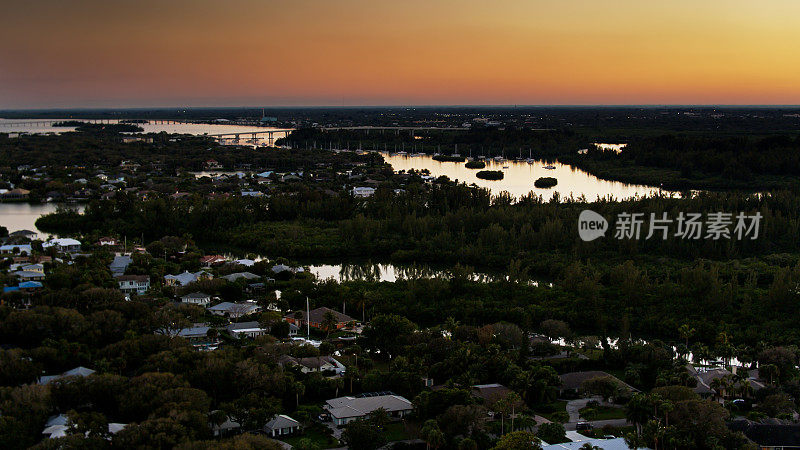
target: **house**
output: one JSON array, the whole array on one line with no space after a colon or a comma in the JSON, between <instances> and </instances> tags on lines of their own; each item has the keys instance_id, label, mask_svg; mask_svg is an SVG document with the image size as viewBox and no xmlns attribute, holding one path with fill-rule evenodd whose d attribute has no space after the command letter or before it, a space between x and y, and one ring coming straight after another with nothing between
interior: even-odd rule
<instances>
[{"instance_id":1,"label":"house","mask_svg":"<svg viewBox=\"0 0 800 450\"><path fill-rule=\"evenodd\" d=\"M124 274L127 268L133 261L131 257L127 255L116 255L113 261L109 264L109 268L111 272L113 277L118 277Z\"/></svg>"},{"instance_id":2,"label":"house","mask_svg":"<svg viewBox=\"0 0 800 450\"><path fill-rule=\"evenodd\" d=\"M346 368L344 365L332 357L328 356L324 356L297 358L285 355L279 360L279 364L284 367L289 366L299 366L302 373L323 372L333 372L337 375L341 375L345 372Z\"/></svg>"},{"instance_id":3,"label":"house","mask_svg":"<svg viewBox=\"0 0 800 450\"><path fill-rule=\"evenodd\" d=\"M42 246L45 249L52 247L61 252L77 252L81 250L81 242L77 240L70 238L58 238L56 239L52 239L48 241L43 243Z\"/></svg>"},{"instance_id":4,"label":"house","mask_svg":"<svg viewBox=\"0 0 800 450\"><path fill-rule=\"evenodd\" d=\"M249 280L259 279L259 276L249 272L239 272L223 276L221 278L225 279L230 282L234 282L239 279L242 278Z\"/></svg>"},{"instance_id":5,"label":"house","mask_svg":"<svg viewBox=\"0 0 800 450\"><path fill-rule=\"evenodd\" d=\"M23 254L30 255L32 251L32 248L30 244L8 244L0 246L0 253L10 253Z\"/></svg>"},{"instance_id":6,"label":"house","mask_svg":"<svg viewBox=\"0 0 800 450\"><path fill-rule=\"evenodd\" d=\"M209 267L222 264L226 262L228 259L221 255L207 255L200 258L200 264L205 267Z\"/></svg>"},{"instance_id":7,"label":"house","mask_svg":"<svg viewBox=\"0 0 800 450\"><path fill-rule=\"evenodd\" d=\"M33 264L27 264L20 266L19 266L18 270L29 272L37 272L43 274L44 274L44 268L43 264L37 263Z\"/></svg>"},{"instance_id":8,"label":"house","mask_svg":"<svg viewBox=\"0 0 800 450\"><path fill-rule=\"evenodd\" d=\"M349 324L356 322L352 317L338 312L332 309L325 307L321 307L310 311L307 321L305 315L307 314L303 311L299 311L284 318L287 322L295 324L301 327L307 324L314 328L321 329L328 312L334 315L336 322L336 329L340 329L343 328Z\"/></svg>"},{"instance_id":9,"label":"house","mask_svg":"<svg viewBox=\"0 0 800 450\"><path fill-rule=\"evenodd\" d=\"M263 430L271 437L277 437L292 434L296 432L300 429L300 423L288 416L284 415L277 415L266 423Z\"/></svg>"},{"instance_id":10,"label":"house","mask_svg":"<svg viewBox=\"0 0 800 450\"><path fill-rule=\"evenodd\" d=\"M58 416L55 416L49 420L45 426L45 428L41 433L50 439L54 439L68 436L69 427L67 415L62 414ZM128 424L116 423L108 423L108 432L112 435L117 433L126 427Z\"/></svg>"},{"instance_id":11,"label":"house","mask_svg":"<svg viewBox=\"0 0 800 450\"><path fill-rule=\"evenodd\" d=\"M261 309L255 302L240 302L236 303L226 302L221 303L207 308L207 310L213 314L233 318L239 318L251 314L260 310Z\"/></svg>"},{"instance_id":12,"label":"house","mask_svg":"<svg viewBox=\"0 0 800 450\"><path fill-rule=\"evenodd\" d=\"M373 196L375 192L375 188L369 187L353 187L352 192L353 196L359 198L365 198Z\"/></svg>"},{"instance_id":13,"label":"house","mask_svg":"<svg viewBox=\"0 0 800 450\"><path fill-rule=\"evenodd\" d=\"M761 450L781 450L800 449L800 425L795 424L769 423L755 423L745 419L731 421L728 426L734 432L741 432Z\"/></svg>"},{"instance_id":14,"label":"house","mask_svg":"<svg viewBox=\"0 0 800 450\"><path fill-rule=\"evenodd\" d=\"M52 382L63 378L76 376L81 377L86 377L91 375L95 373L95 371L91 369L84 367L80 366L75 368L58 375L44 376L39 378L38 384L43 385L48 384Z\"/></svg>"},{"instance_id":15,"label":"house","mask_svg":"<svg viewBox=\"0 0 800 450\"><path fill-rule=\"evenodd\" d=\"M196 325L191 327L178 330L174 330L169 334L187 339L191 341L203 340L207 337L210 327L206 326L200 326Z\"/></svg>"},{"instance_id":16,"label":"house","mask_svg":"<svg viewBox=\"0 0 800 450\"><path fill-rule=\"evenodd\" d=\"M124 294L129 295L135 294L136 295L143 295L150 287L150 278L146 275L122 275L116 278L119 288Z\"/></svg>"},{"instance_id":17,"label":"house","mask_svg":"<svg viewBox=\"0 0 800 450\"><path fill-rule=\"evenodd\" d=\"M723 368L708 368L700 367L696 368L691 365L687 365L687 371L697 380L697 384L693 389L694 392L703 397L725 396L728 393L716 386L715 380L733 380L736 373L736 367L733 372ZM757 391L766 387L762 382L753 377L749 377L749 373L745 372L746 377L752 390ZM732 384L733 391L737 391L741 384L740 380Z\"/></svg>"},{"instance_id":18,"label":"house","mask_svg":"<svg viewBox=\"0 0 800 450\"><path fill-rule=\"evenodd\" d=\"M279 264L272 267L272 271L277 274L278 273L284 272L288 271L294 273L300 273L304 272L304 268L302 267L291 267L286 265L280 264Z\"/></svg>"},{"instance_id":19,"label":"house","mask_svg":"<svg viewBox=\"0 0 800 450\"><path fill-rule=\"evenodd\" d=\"M378 409L384 409L393 418L401 418L409 414L413 411L413 407L410 401L403 397L395 395L377 395L375 396L351 397L341 397L327 400L323 408L327 410L332 416L334 424L338 426L345 425L357 419L369 416L372 412Z\"/></svg>"},{"instance_id":20,"label":"house","mask_svg":"<svg viewBox=\"0 0 800 450\"><path fill-rule=\"evenodd\" d=\"M211 301L211 295L200 292L195 292L182 296L181 297L181 302L184 303L194 304L206 307Z\"/></svg>"},{"instance_id":21,"label":"house","mask_svg":"<svg viewBox=\"0 0 800 450\"><path fill-rule=\"evenodd\" d=\"M20 291L30 293L43 287L42 283L38 281L25 281L18 284L18 286L6 287L3 288L3 293L7 292Z\"/></svg>"},{"instance_id":22,"label":"house","mask_svg":"<svg viewBox=\"0 0 800 450\"><path fill-rule=\"evenodd\" d=\"M165 285L170 286L185 286L191 283L203 280L208 280L213 278L213 275L208 272L203 270L193 273L186 271L178 275L164 275Z\"/></svg>"},{"instance_id":23,"label":"house","mask_svg":"<svg viewBox=\"0 0 800 450\"><path fill-rule=\"evenodd\" d=\"M239 259L232 261L232 264L236 264L241 265L247 267L253 267L255 263L255 261L251 259Z\"/></svg>"},{"instance_id":24,"label":"house","mask_svg":"<svg viewBox=\"0 0 800 450\"><path fill-rule=\"evenodd\" d=\"M2 194L0 194L0 198L4 200L23 200L29 198L30 191L25 189L20 188L16 188L8 191Z\"/></svg>"},{"instance_id":25,"label":"house","mask_svg":"<svg viewBox=\"0 0 800 450\"><path fill-rule=\"evenodd\" d=\"M227 330L232 337L239 338L246 338L244 337L255 338L267 334L269 330L261 327L258 321L247 321L249 322L232 323L226 327Z\"/></svg>"},{"instance_id":26,"label":"house","mask_svg":"<svg viewBox=\"0 0 800 450\"><path fill-rule=\"evenodd\" d=\"M43 272L35 271L20 270L11 273L10 275L15 276L24 281L40 281L45 279L45 275Z\"/></svg>"},{"instance_id":27,"label":"house","mask_svg":"<svg viewBox=\"0 0 800 450\"><path fill-rule=\"evenodd\" d=\"M299 328L296 324L292 323L289 323L289 331L288 335L290 338L293 337L297 336L299 329Z\"/></svg>"},{"instance_id":28,"label":"house","mask_svg":"<svg viewBox=\"0 0 800 450\"><path fill-rule=\"evenodd\" d=\"M223 437L228 436L239 433L241 429L241 424L232 420L229 416L226 416L225 420L222 424L210 423L210 426L212 430L212 434L216 437ZM217 413L215 411L211 413Z\"/></svg>"}]
</instances>

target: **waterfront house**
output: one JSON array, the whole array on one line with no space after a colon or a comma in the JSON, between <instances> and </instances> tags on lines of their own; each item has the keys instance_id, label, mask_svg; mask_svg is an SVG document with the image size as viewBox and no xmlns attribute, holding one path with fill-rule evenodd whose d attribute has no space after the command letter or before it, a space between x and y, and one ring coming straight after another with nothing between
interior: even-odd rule
<instances>
[{"instance_id":1,"label":"waterfront house","mask_svg":"<svg viewBox=\"0 0 800 450\"><path fill-rule=\"evenodd\" d=\"M25 189L20 188L16 188L8 191L2 194L0 194L0 198L4 200L24 200L29 198L30 191Z\"/></svg>"},{"instance_id":2,"label":"waterfront house","mask_svg":"<svg viewBox=\"0 0 800 450\"><path fill-rule=\"evenodd\" d=\"M56 238L43 243L42 246L45 249L50 248L54 248L59 252L77 252L81 250L81 242L77 240L70 238Z\"/></svg>"},{"instance_id":3,"label":"waterfront house","mask_svg":"<svg viewBox=\"0 0 800 450\"><path fill-rule=\"evenodd\" d=\"M239 279L243 278L246 280L252 280L259 279L259 276L249 272L238 272L227 275L220 277L230 282L234 282Z\"/></svg>"}]
</instances>

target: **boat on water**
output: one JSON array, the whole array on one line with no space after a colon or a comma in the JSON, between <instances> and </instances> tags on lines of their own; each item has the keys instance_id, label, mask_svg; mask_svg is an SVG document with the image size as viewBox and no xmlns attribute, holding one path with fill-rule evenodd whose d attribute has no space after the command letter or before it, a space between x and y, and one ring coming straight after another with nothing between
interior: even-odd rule
<instances>
[{"instance_id":1,"label":"boat on water","mask_svg":"<svg viewBox=\"0 0 800 450\"><path fill-rule=\"evenodd\" d=\"M501 156L495 156L493 159L496 161L502 161L505 159Z\"/></svg>"},{"instance_id":2,"label":"boat on water","mask_svg":"<svg viewBox=\"0 0 800 450\"><path fill-rule=\"evenodd\" d=\"M396 155L404 156L407 155L407 152L403 151L399 151L401 152L397 152Z\"/></svg>"},{"instance_id":3,"label":"boat on water","mask_svg":"<svg viewBox=\"0 0 800 450\"><path fill-rule=\"evenodd\" d=\"M425 156L425 154L423 153L413 153L409 156L414 157L418 157Z\"/></svg>"},{"instance_id":4,"label":"boat on water","mask_svg":"<svg viewBox=\"0 0 800 450\"><path fill-rule=\"evenodd\" d=\"M510 168L508 167L510 166L504 166L501 168L506 169Z\"/></svg>"},{"instance_id":5,"label":"boat on water","mask_svg":"<svg viewBox=\"0 0 800 450\"><path fill-rule=\"evenodd\" d=\"M556 169L556 167L552 165L545 165L547 166L543 166L543 168L548 170L552 170Z\"/></svg>"},{"instance_id":6,"label":"boat on water","mask_svg":"<svg viewBox=\"0 0 800 450\"><path fill-rule=\"evenodd\" d=\"M535 163L535 160L529 158L529 159L526 160L528 164L532 164L531 165Z\"/></svg>"}]
</instances>

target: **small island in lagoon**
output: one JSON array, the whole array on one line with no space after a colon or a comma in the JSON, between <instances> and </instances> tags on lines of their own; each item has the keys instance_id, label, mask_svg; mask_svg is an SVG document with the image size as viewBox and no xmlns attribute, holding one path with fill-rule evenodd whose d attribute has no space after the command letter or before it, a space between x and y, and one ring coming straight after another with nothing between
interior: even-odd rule
<instances>
[{"instance_id":1,"label":"small island in lagoon","mask_svg":"<svg viewBox=\"0 0 800 450\"><path fill-rule=\"evenodd\" d=\"M475 160L471 161L468 161L465 165L466 168L471 169L482 169L486 167L486 165L484 161L480 160Z\"/></svg>"},{"instance_id":2,"label":"small island in lagoon","mask_svg":"<svg viewBox=\"0 0 800 450\"><path fill-rule=\"evenodd\" d=\"M557 179L553 177L541 177L534 181L534 186L538 188L549 188L553 187L557 185Z\"/></svg>"},{"instance_id":3,"label":"small island in lagoon","mask_svg":"<svg viewBox=\"0 0 800 450\"><path fill-rule=\"evenodd\" d=\"M501 180L505 177L502 171L492 170L485 170L477 172L476 176L481 179L490 180Z\"/></svg>"}]
</instances>

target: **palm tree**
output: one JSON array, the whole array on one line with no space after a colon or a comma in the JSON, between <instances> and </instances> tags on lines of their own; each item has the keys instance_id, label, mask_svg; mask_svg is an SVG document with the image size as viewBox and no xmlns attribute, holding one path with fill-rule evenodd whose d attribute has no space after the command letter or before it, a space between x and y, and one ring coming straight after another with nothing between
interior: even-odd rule
<instances>
[{"instance_id":1,"label":"palm tree","mask_svg":"<svg viewBox=\"0 0 800 450\"><path fill-rule=\"evenodd\" d=\"M684 346L685 344L688 348L688 341L696 332L696 330L688 325L689 324L684 324L680 326L678 330L680 335L684 340Z\"/></svg>"},{"instance_id":2,"label":"palm tree","mask_svg":"<svg viewBox=\"0 0 800 450\"><path fill-rule=\"evenodd\" d=\"M634 424L637 430L637 435L641 433L642 426L649 420L651 407L649 398L646 394L636 393L631 398L627 404L625 413L627 420Z\"/></svg>"},{"instance_id":3,"label":"palm tree","mask_svg":"<svg viewBox=\"0 0 800 450\"><path fill-rule=\"evenodd\" d=\"M331 311L327 311L324 315L323 320L321 324L323 328L327 333L327 337L329 337L332 330L336 329L338 324L338 320L335 314Z\"/></svg>"}]
</instances>

